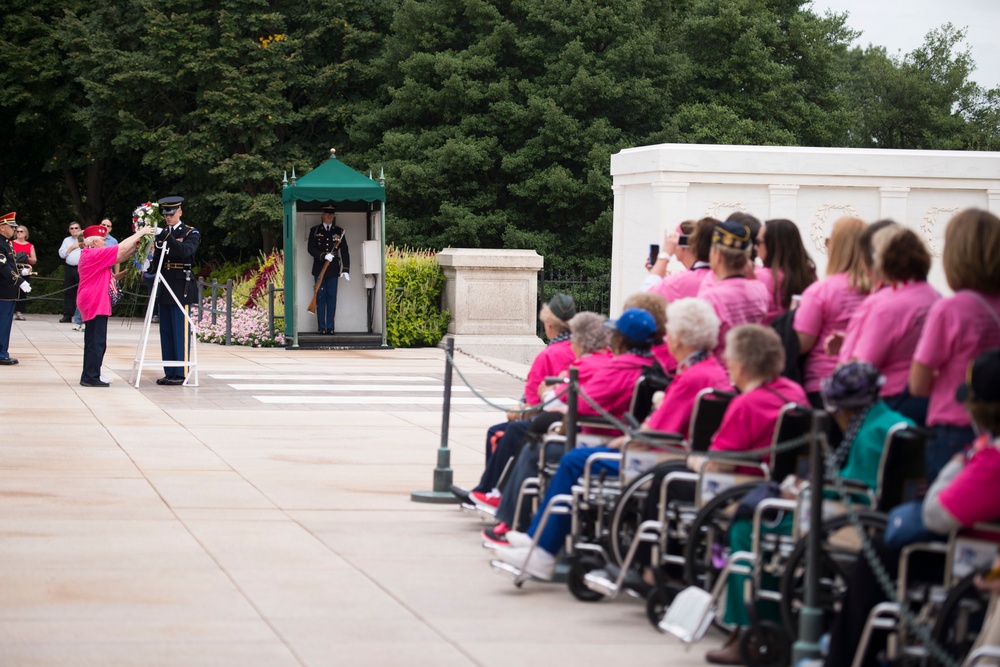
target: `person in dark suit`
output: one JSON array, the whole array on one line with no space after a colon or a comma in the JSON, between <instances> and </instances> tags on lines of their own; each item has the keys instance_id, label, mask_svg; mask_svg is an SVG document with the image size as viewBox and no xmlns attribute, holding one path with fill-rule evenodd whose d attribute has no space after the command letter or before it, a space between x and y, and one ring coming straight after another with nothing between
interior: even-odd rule
<instances>
[{"instance_id":1,"label":"person in dark suit","mask_svg":"<svg viewBox=\"0 0 1000 667\"><path fill-rule=\"evenodd\" d=\"M15 212L11 212L0 217L0 365L7 366L18 364L18 359L10 357L9 350L10 334L14 317L15 301L21 291L26 295L31 289L30 285L21 274L16 262L16 258L11 241L17 226Z\"/></svg>"},{"instance_id":2,"label":"person in dark suit","mask_svg":"<svg viewBox=\"0 0 1000 667\"><path fill-rule=\"evenodd\" d=\"M170 196L159 200L160 210L165 220L165 227L160 229L154 243L155 250L150 269L155 271L160 266L162 284L157 292L162 359L166 361L188 361L191 333L187 317L189 306L197 300L197 287L192 264L201 239L198 230L181 222L183 196ZM158 385L182 385L189 369L185 366L164 366L165 376L157 380ZM161 265L159 256L166 251Z\"/></svg>"},{"instance_id":3,"label":"person in dark suit","mask_svg":"<svg viewBox=\"0 0 1000 667\"><path fill-rule=\"evenodd\" d=\"M310 229L308 241L308 252L314 259L311 273L319 284L319 288L316 294L316 311L318 322L318 333L323 334L333 334L335 329L335 317L337 302L337 290L339 278L343 276L349 282L350 255L345 230L341 227L335 224L336 210L332 204L322 207L322 223Z\"/></svg>"}]
</instances>

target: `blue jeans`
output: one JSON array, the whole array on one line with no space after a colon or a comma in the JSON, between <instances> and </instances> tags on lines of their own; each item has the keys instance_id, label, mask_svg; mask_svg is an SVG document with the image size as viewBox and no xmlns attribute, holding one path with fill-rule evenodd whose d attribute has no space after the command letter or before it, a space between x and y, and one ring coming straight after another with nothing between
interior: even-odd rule
<instances>
[{"instance_id":1,"label":"blue jeans","mask_svg":"<svg viewBox=\"0 0 1000 667\"><path fill-rule=\"evenodd\" d=\"M502 522L513 528L518 528L518 521L525 517L527 506L522 507L522 516L515 516L518 495L522 482L527 478L537 476L539 455L538 446L546 446L546 461L553 462L558 461L563 454L564 450L564 443L557 442L544 445L526 446L521 448L511 473L503 484L501 500L496 516L497 520Z\"/></svg>"},{"instance_id":2,"label":"blue jeans","mask_svg":"<svg viewBox=\"0 0 1000 667\"><path fill-rule=\"evenodd\" d=\"M611 452L618 451L605 447L586 447L572 450L563 456L536 515L528 531L529 535L534 536L538 529L541 517L551 498L559 494L569 494L584 471L586 461L593 454L600 452ZM558 554L570 532L572 523L570 515L550 515L537 545L550 554ZM617 477L619 473L619 465L617 461L597 461L592 467L592 472L596 474L604 472L609 476Z\"/></svg>"},{"instance_id":3,"label":"blue jeans","mask_svg":"<svg viewBox=\"0 0 1000 667\"><path fill-rule=\"evenodd\" d=\"M955 454L962 452L966 446L972 443L975 438L974 432L970 426L963 427L950 425L937 425L932 428L932 433L926 444L926 471L927 481L930 485L941 470Z\"/></svg>"}]
</instances>

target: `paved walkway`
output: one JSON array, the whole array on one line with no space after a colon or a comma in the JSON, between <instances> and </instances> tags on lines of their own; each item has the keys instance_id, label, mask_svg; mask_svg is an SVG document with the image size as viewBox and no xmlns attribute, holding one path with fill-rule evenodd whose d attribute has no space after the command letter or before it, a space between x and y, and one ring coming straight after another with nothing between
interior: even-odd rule
<instances>
[{"instance_id":1,"label":"paved walkway","mask_svg":"<svg viewBox=\"0 0 1000 667\"><path fill-rule=\"evenodd\" d=\"M643 606L632 599L590 605L575 601L563 586L528 583L520 590L490 569L478 535L481 523L455 507L410 503L409 492L430 488L440 437L443 352L435 349L374 351L295 351L200 345L200 387L158 387L159 367L149 367L138 390L128 383L141 327L111 320L105 374L115 380L109 389L79 387L83 336L52 316L33 315L15 324L11 349L21 365L0 368L0 382L7 407L0 447L0 666L378 666L659 665L701 665L702 646L686 655L674 639L658 634L645 620ZM450 433L455 480L470 485L481 471L483 432L500 414L474 399L457 378ZM520 395L519 381L461 354L458 368L486 396L501 399ZM521 378L527 367L490 359ZM153 334L149 355L158 359L158 341Z\"/></svg>"}]
</instances>

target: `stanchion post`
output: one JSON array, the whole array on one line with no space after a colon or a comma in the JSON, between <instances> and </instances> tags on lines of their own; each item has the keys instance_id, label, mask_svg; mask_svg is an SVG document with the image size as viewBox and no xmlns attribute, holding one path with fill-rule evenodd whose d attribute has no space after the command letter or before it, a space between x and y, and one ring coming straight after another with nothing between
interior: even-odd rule
<instances>
[{"instance_id":1,"label":"stanchion post","mask_svg":"<svg viewBox=\"0 0 1000 667\"><path fill-rule=\"evenodd\" d=\"M569 383L567 391L566 439L565 440L565 453L571 451L576 448L578 413L578 369L572 366L569 370Z\"/></svg>"},{"instance_id":2,"label":"stanchion post","mask_svg":"<svg viewBox=\"0 0 1000 667\"><path fill-rule=\"evenodd\" d=\"M822 517L824 454L827 426L827 414L822 411L814 411L810 435L810 528L807 538L807 559L806 564L804 602L799 618L798 638L793 645L792 665L798 666L800 661L817 659L821 657L820 639L822 634L824 613L819 604L819 580L822 557Z\"/></svg>"},{"instance_id":3,"label":"stanchion post","mask_svg":"<svg viewBox=\"0 0 1000 667\"><path fill-rule=\"evenodd\" d=\"M449 336L446 340L446 357L442 414L441 440L437 458L437 466L434 470L433 483L433 490L411 492L411 501L418 502L447 504L461 502L458 498L450 492L453 471L450 467L450 451L448 445L448 441L450 422L450 406L453 374L452 361L454 357L454 338Z\"/></svg>"}]
</instances>

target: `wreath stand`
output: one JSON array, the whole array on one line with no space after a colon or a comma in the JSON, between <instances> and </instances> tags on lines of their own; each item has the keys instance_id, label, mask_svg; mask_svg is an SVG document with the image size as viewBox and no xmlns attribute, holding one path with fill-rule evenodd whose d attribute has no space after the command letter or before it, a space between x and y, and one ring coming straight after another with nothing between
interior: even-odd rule
<instances>
[{"instance_id":1,"label":"wreath stand","mask_svg":"<svg viewBox=\"0 0 1000 667\"><path fill-rule=\"evenodd\" d=\"M185 378L182 386L198 387L197 350L197 328L191 316L190 310L184 307L170 285L163 280L161 271L164 259L169 254L169 249L164 242L155 274L139 343L133 363L131 381L135 388L140 387L142 370L146 364L146 351L153 314L155 309L158 290L161 285L167 291L186 319L189 327L190 347L190 361L170 361L164 360L156 364L168 367L188 367L191 371Z\"/></svg>"}]
</instances>

